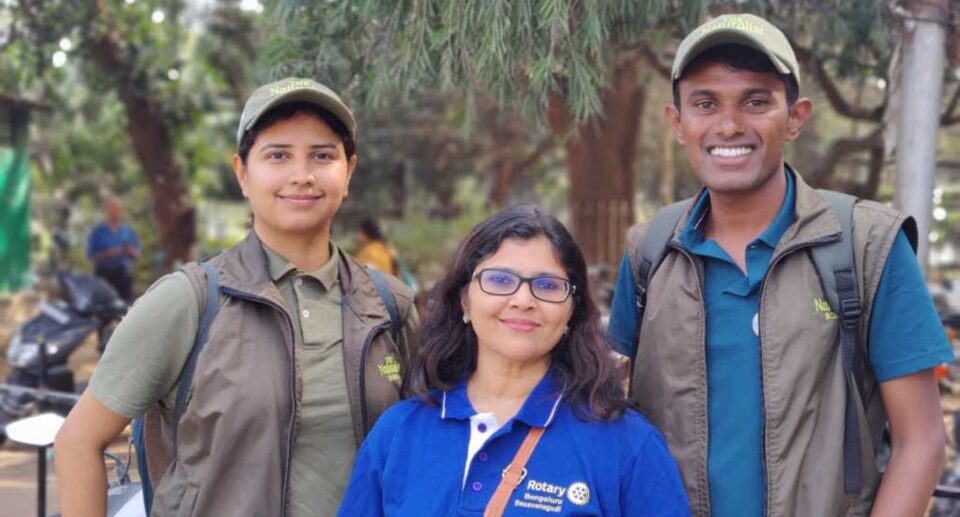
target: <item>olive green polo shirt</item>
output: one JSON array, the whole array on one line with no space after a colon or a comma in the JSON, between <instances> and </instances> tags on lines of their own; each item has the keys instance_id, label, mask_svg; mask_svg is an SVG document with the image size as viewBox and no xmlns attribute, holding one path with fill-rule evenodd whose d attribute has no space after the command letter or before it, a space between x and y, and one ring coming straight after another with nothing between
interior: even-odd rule
<instances>
[{"instance_id":1,"label":"olive green polo shirt","mask_svg":"<svg viewBox=\"0 0 960 517\"><path fill-rule=\"evenodd\" d=\"M264 244L271 278L280 292L293 319L300 344L296 352L296 360L302 375L302 393L299 422L292 457L290 495L290 513L293 517L335 514L348 481L356 449L343 364L341 303L342 293L337 260L330 260L315 271L303 272ZM336 258L337 250L331 244L331 257Z\"/></svg>"},{"instance_id":2,"label":"olive green polo shirt","mask_svg":"<svg viewBox=\"0 0 960 517\"><path fill-rule=\"evenodd\" d=\"M331 244L331 260L315 271L302 273L276 253L264 246L272 279L280 292L293 321L299 345L296 351L297 364L302 375L302 398L290 476L291 516L335 515L349 477L356 449L342 356L341 288L336 247ZM136 302L114 332L89 384L92 395L110 410L131 419L141 415L160 398L165 408L172 408L176 397L176 384L191 348L199 325L200 311L193 288L185 273L175 272L162 277ZM418 318L412 310L404 325L404 337L408 338Z\"/></svg>"}]
</instances>

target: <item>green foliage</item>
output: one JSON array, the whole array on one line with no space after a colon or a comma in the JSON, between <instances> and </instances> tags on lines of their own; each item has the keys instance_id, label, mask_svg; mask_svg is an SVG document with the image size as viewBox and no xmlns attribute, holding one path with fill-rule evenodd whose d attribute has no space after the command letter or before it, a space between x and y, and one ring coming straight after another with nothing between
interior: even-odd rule
<instances>
[{"instance_id":1,"label":"green foliage","mask_svg":"<svg viewBox=\"0 0 960 517\"><path fill-rule=\"evenodd\" d=\"M414 275L424 287L428 287L442 275L463 237L469 233L470 229L488 214L481 212L470 212L451 219L432 219L418 214L402 220L387 221L385 227L391 243L411 268Z\"/></svg>"},{"instance_id":2,"label":"green foliage","mask_svg":"<svg viewBox=\"0 0 960 517\"><path fill-rule=\"evenodd\" d=\"M778 4L779 9L770 9L766 14L798 42L809 49L815 57L826 62L831 72L842 78L854 78L862 76L885 77L889 63L899 40L899 22L889 10L889 4L872 0L800 0Z\"/></svg>"},{"instance_id":3,"label":"green foliage","mask_svg":"<svg viewBox=\"0 0 960 517\"><path fill-rule=\"evenodd\" d=\"M236 1L225 1L204 15L205 23L185 19L188 4L182 1L109 2L103 11L95 11L93 4L64 1L26 2L16 7L0 8L0 20L5 14L15 23L15 37L9 43L0 62L0 88L8 92L18 92L50 102L54 109L37 119L35 134L36 161L42 164L36 181L40 191L74 188L75 184L125 191L144 184L128 133L128 120L113 86L124 79L102 73L94 63L100 50L90 43L105 31L121 42L135 64L135 71L117 70L117 74L146 72L147 82L136 86L143 90L125 93L156 99L170 128L195 196L238 197L228 162L235 145L234 133L242 101L253 86L252 68L259 37L255 16L238 10ZM50 57L60 49L61 39L68 40L65 67L54 68ZM164 21L159 23L151 18L157 12L164 12Z\"/></svg>"},{"instance_id":4,"label":"green foliage","mask_svg":"<svg viewBox=\"0 0 960 517\"><path fill-rule=\"evenodd\" d=\"M490 96L506 109L523 113L530 120L542 121L551 94L561 94L572 116L581 121L601 111L601 92L610 79L610 65L617 54L647 45L668 62L674 41L709 16L730 12L752 12L767 17L846 78L864 73L883 76L895 45L897 23L885 3L872 0L800 0L771 2L763 0L541 0L521 1L499 0L332 0L320 3L301 0L274 0L267 7L284 28L272 37L262 66L269 77L297 74L322 78L344 89L351 98L379 108L397 98L438 90L462 89L469 122L475 112L478 96Z\"/></svg>"},{"instance_id":5,"label":"green foliage","mask_svg":"<svg viewBox=\"0 0 960 517\"><path fill-rule=\"evenodd\" d=\"M0 34L0 91L45 101L51 109L35 112L31 137L37 234L68 227L77 243L99 216L98 196L111 191L126 200L130 221L140 232L145 250L139 278L150 278L156 274L154 256L158 246L152 199L129 133L138 120L129 120L121 96L150 100L157 108L172 137L176 161L180 163L193 198L240 198L229 166L241 104L253 86L253 67L259 42L258 18L254 14L240 11L238 0L222 0L214 6L179 0L150 0L95 2L52 1L0 3L0 24L8 20L12 31ZM113 56L97 43L105 37L118 43L119 55ZM116 67L103 67L112 59L121 61ZM60 207L69 207L72 213L62 213Z\"/></svg>"},{"instance_id":6,"label":"green foliage","mask_svg":"<svg viewBox=\"0 0 960 517\"><path fill-rule=\"evenodd\" d=\"M402 219L393 218L380 220L386 238L412 270L422 287L427 288L443 274L451 258L462 240L477 223L494 212L484 205L481 198L475 195L477 180L468 178L458 184L454 197L462 210L458 216L447 218L437 218L421 212L415 212ZM340 230L337 241L348 250L354 250L351 236ZM351 228L345 218L338 217L337 225L341 228Z\"/></svg>"},{"instance_id":7,"label":"green foliage","mask_svg":"<svg viewBox=\"0 0 960 517\"><path fill-rule=\"evenodd\" d=\"M439 89L463 88L470 106L475 95L491 95L499 104L541 120L551 94L557 92L565 96L569 109L581 121L600 110L600 91L608 79L608 64L617 52L637 43L649 28L666 19L702 13L700 0L649 0L641 3L634 0L548 0L530 1L486 0L329 1L321 4L299 0L279 0L269 6L275 17L283 22L285 29L271 40L269 76L274 77L295 72L332 80L335 84L347 85L354 98L378 107L396 96ZM300 56L293 65L278 58Z\"/></svg>"}]
</instances>

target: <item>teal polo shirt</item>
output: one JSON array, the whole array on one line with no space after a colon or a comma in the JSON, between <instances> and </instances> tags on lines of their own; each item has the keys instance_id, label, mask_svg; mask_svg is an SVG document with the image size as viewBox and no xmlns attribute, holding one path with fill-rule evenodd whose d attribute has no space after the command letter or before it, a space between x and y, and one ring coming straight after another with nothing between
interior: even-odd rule
<instances>
[{"instance_id":1,"label":"teal polo shirt","mask_svg":"<svg viewBox=\"0 0 960 517\"><path fill-rule=\"evenodd\" d=\"M705 238L703 231L710 204L710 197L705 191L697 200L687 224L678 238L688 251L702 258L704 266L704 298L706 311L706 356L707 360L709 431L708 466L712 512L717 516L761 516L764 508L763 411L761 384L760 342L757 329L761 287L776 247L782 236L795 219L795 180L788 172L786 193L781 208L767 229L746 247L745 254L745 274L715 240Z\"/></svg>"},{"instance_id":2,"label":"teal polo shirt","mask_svg":"<svg viewBox=\"0 0 960 517\"><path fill-rule=\"evenodd\" d=\"M703 261L709 423L708 470L712 516L762 517L765 504L765 474L763 452L763 411L759 339L757 327L761 287L777 244L795 219L795 180L788 168L786 193L779 211L767 229L746 247L745 274L715 241L704 238L703 227L711 204L706 190L700 195L679 238L682 245ZM914 253L903 231L898 234L883 270L874 301L868 336L870 365L878 382L884 382L955 360L925 284ZM611 309L608 337L615 350L631 357L635 355L639 328L635 306L635 285L629 259L625 256L620 268Z\"/></svg>"}]
</instances>

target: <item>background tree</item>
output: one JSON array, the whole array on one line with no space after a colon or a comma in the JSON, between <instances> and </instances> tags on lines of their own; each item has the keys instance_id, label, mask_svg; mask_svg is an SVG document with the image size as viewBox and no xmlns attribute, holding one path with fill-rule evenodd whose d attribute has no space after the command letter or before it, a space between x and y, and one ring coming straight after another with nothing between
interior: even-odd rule
<instances>
[{"instance_id":1,"label":"background tree","mask_svg":"<svg viewBox=\"0 0 960 517\"><path fill-rule=\"evenodd\" d=\"M684 1L682 14L668 2L600 1L569 2L565 1L516 2L498 1L333 2L322 6L294 0L277 2L271 9L294 36L277 45L287 50L283 60L275 60L279 74L297 72L329 79L348 88L352 96L377 108L397 97L425 91L452 90L463 96L465 124L476 123L480 109L492 101L506 111L521 114L523 123L507 117L504 125L491 126L501 141L523 134L536 135L526 158L502 157L491 192L493 200L502 202L509 185L522 171L508 164L528 164L549 153L552 142L565 148L569 187L569 206L574 231L592 261L612 260L620 251L620 236L633 221L633 204L635 152L643 100L640 69L644 57L629 50L652 21L672 13L698 19L700 2Z\"/></svg>"},{"instance_id":2,"label":"background tree","mask_svg":"<svg viewBox=\"0 0 960 517\"><path fill-rule=\"evenodd\" d=\"M544 124L565 149L569 186L569 204L574 232L592 262L617 260L625 228L632 224L638 143L651 76L665 76L679 38L707 16L731 12L753 12L770 19L792 37L805 71L831 109L798 146L804 162L803 169L810 182L875 197L889 149L883 146L891 97L887 88L895 84L890 70L899 35L897 4L870 0L722 1L591 1L543 0L535 2L440 0L329 2L320 5L300 0L277 0L269 9L294 36L275 42L285 58L274 60L276 73L294 72L330 79L334 84L346 85L351 96L377 108L398 96L452 89L461 92L469 124L486 97L509 111L523 114L531 133ZM838 165L857 155L865 155L864 165L838 176ZM839 120L851 121L847 132L829 128ZM819 126L827 127L832 140L822 145ZM679 176L663 171L668 182ZM671 198L665 185L662 198Z\"/></svg>"},{"instance_id":3,"label":"background tree","mask_svg":"<svg viewBox=\"0 0 960 517\"><path fill-rule=\"evenodd\" d=\"M196 216L187 181L212 160L223 164L197 184L206 185L229 195L232 183L218 181L229 161L214 150L231 141L238 110L236 106L251 84L250 75L257 35L249 14L239 13L236 2L224 2L211 12L189 12L190 4L181 1L116 3L103 0L87 2L25 0L4 6L4 15L10 19L12 28L2 52L14 59L4 60L6 89L33 92L36 97L54 100L56 109L38 153L45 174L55 178L87 178L93 181L71 181L98 189L109 179L108 187L122 192L138 184L126 174L133 167L145 177L156 236L163 268L195 257ZM219 116L225 106L233 116ZM104 132L96 132L99 123Z\"/></svg>"}]
</instances>

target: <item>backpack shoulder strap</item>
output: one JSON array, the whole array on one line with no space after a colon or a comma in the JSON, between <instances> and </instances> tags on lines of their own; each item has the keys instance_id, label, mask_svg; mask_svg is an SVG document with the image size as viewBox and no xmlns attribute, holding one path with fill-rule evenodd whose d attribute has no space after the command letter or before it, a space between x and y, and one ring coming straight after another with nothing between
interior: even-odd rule
<instances>
[{"instance_id":1,"label":"backpack shoulder strap","mask_svg":"<svg viewBox=\"0 0 960 517\"><path fill-rule=\"evenodd\" d=\"M646 292L650 280L666 254L667 246L673 235L680 220L690 207L694 199L687 199L669 205L659 210L645 227L642 238L629 252L632 269L634 273L636 303L638 327L642 322L646 304Z\"/></svg>"},{"instance_id":2,"label":"backpack shoulder strap","mask_svg":"<svg viewBox=\"0 0 960 517\"><path fill-rule=\"evenodd\" d=\"M195 265L188 265L183 270L194 289L201 312L198 328L190 353L178 380L176 398L171 425L173 433L173 439L168 450L161 435L160 414L159 408L156 404L142 416L134 420L131 440L135 444L146 515L151 513L154 491L167 467L177 454L177 436L179 421L185 408L197 361L200 353L206 344L210 327L219 312L220 293L217 269L208 262L201 262L198 270L194 269Z\"/></svg>"},{"instance_id":3,"label":"backpack shoulder strap","mask_svg":"<svg viewBox=\"0 0 960 517\"><path fill-rule=\"evenodd\" d=\"M366 268L376 289L388 312L391 324L391 335L394 341L397 342L400 332L402 324L396 299L386 279L381 272L373 268Z\"/></svg>"},{"instance_id":4,"label":"backpack shoulder strap","mask_svg":"<svg viewBox=\"0 0 960 517\"><path fill-rule=\"evenodd\" d=\"M208 262L199 263L203 270L206 278L205 293L205 298L200 322L192 348L178 382L176 400L173 415L172 425L173 429L173 456L176 457L177 449L176 441L179 421L185 409L198 358L207 343L209 330L219 311L220 299L220 293L217 269Z\"/></svg>"},{"instance_id":5,"label":"backpack shoulder strap","mask_svg":"<svg viewBox=\"0 0 960 517\"><path fill-rule=\"evenodd\" d=\"M857 403L853 390L860 384L859 379L862 373L857 347L860 340L860 329L862 310L853 246L853 211L858 198L846 194L820 189L818 193L828 201L839 220L842 228L840 239L830 243L812 248L811 256L825 295L834 313L838 315L840 326L840 347L843 366L847 383L847 396L845 417L843 451L844 459L844 485L847 493L859 493L863 487L862 456L860 441L860 430Z\"/></svg>"},{"instance_id":6,"label":"backpack shoulder strap","mask_svg":"<svg viewBox=\"0 0 960 517\"><path fill-rule=\"evenodd\" d=\"M820 190L817 192L830 203L833 211L840 221L842 232L839 240L812 248L811 256L828 302L838 316L847 316L843 323L859 323L860 310L860 300L854 257L852 230L854 206L858 200L854 196L832 191Z\"/></svg>"}]
</instances>

